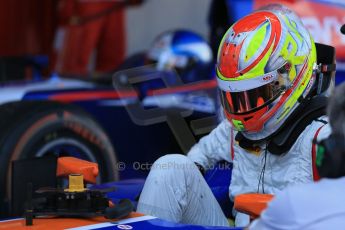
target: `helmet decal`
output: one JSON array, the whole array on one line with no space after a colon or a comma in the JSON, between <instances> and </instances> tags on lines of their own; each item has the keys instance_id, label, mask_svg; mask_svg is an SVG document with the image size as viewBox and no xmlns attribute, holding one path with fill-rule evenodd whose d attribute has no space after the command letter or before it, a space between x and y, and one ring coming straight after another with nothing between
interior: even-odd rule
<instances>
[{"instance_id":1,"label":"helmet decal","mask_svg":"<svg viewBox=\"0 0 345 230\"><path fill-rule=\"evenodd\" d=\"M242 122L242 121L234 119L233 118L232 123L235 127L236 129L240 131L244 130L244 126Z\"/></svg>"}]
</instances>

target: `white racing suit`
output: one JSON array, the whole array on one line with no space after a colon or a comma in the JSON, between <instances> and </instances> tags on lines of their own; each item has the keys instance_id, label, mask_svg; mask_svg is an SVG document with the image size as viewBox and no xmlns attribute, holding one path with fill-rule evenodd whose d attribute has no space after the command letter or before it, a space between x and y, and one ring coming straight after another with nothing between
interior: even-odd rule
<instances>
[{"instance_id":1,"label":"white racing suit","mask_svg":"<svg viewBox=\"0 0 345 230\"><path fill-rule=\"evenodd\" d=\"M206 169L221 160L225 160L233 163L232 177L229 189L229 195L232 200L236 195L246 193L266 193L273 194L289 185L311 182L314 178L315 170L312 161L316 154L315 145L311 144L314 137L318 140L325 138L330 134L330 126L319 121L313 121L299 136L288 152L282 155L274 155L265 150L265 144L256 152L251 152L240 147L235 140L236 131L232 131L229 121L224 120L208 135L202 138L188 153L188 158L178 154L164 156L155 162L147 179L138 204L138 211L172 221L193 224L221 226L228 226L228 222L206 182L193 162L198 163ZM249 224L249 217L241 213L236 213L235 226L245 226ZM324 115L318 119L328 121Z\"/></svg>"}]
</instances>

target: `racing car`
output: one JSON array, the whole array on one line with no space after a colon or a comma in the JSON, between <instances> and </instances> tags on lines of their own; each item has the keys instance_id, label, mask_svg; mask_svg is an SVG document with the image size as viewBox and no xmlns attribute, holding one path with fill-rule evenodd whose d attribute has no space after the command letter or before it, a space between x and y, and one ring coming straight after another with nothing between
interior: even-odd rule
<instances>
[{"instance_id":1,"label":"racing car","mask_svg":"<svg viewBox=\"0 0 345 230\"><path fill-rule=\"evenodd\" d=\"M199 138L213 128L216 122L216 83L210 74L202 78L205 68L211 68L212 56L207 44L202 38L193 33L181 30L164 33L158 39L157 44L168 36L172 37L171 43L154 48L150 59L143 57L142 67L130 68L137 65L124 63L121 70L104 77L95 79L78 79L64 78L55 74L48 79L42 79L7 83L0 86L0 187L0 216L7 216L13 199L12 162L16 160L53 155L58 156L72 156L102 165L98 178L98 182L116 181L120 178L144 178L148 172L150 164L165 153L186 153ZM175 52L170 52L169 63L160 63L160 49L166 50L167 47ZM156 68L158 66L173 65L178 65L179 72ZM196 64L202 67L197 75L184 75L183 71L189 74ZM189 68L182 69L185 64ZM192 80L190 76L198 76Z\"/></svg>"}]
</instances>

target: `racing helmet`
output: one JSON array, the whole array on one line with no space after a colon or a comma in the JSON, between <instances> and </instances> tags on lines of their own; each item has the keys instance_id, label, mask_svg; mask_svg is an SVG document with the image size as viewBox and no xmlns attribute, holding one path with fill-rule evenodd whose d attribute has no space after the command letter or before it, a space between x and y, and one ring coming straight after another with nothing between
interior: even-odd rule
<instances>
[{"instance_id":1,"label":"racing helmet","mask_svg":"<svg viewBox=\"0 0 345 230\"><path fill-rule=\"evenodd\" d=\"M261 140L267 138L276 132L298 106L303 98L308 96L315 82L316 54L315 43L297 15L290 10L284 9L266 9L249 14L232 25L224 35L219 47L216 68L217 79L221 97L221 101L226 117L232 124L234 129L241 132L247 138L253 140Z\"/></svg>"},{"instance_id":2,"label":"racing helmet","mask_svg":"<svg viewBox=\"0 0 345 230\"><path fill-rule=\"evenodd\" d=\"M171 30L173 31L168 31L161 34L156 38L147 53L146 58L148 63L154 63L157 69L163 71L176 70L184 82L191 82L203 79L207 79L213 76L212 72L214 64L212 51L208 43L199 35L191 31L185 30Z\"/></svg>"}]
</instances>

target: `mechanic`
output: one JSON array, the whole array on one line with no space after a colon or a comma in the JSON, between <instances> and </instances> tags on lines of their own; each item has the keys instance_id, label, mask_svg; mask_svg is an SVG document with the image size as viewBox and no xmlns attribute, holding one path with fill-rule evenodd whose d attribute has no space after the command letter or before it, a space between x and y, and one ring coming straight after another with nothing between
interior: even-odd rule
<instances>
[{"instance_id":1,"label":"mechanic","mask_svg":"<svg viewBox=\"0 0 345 230\"><path fill-rule=\"evenodd\" d=\"M176 222L204 225L229 226L228 221L199 170L204 171L214 166L218 161L223 160L233 163L232 177L229 189L230 198L242 193L262 193L275 194L289 185L306 183L318 178L313 161L315 156L312 139L319 139L329 135L330 130L324 110L326 106L327 96L332 87L329 81L321 81L319 78L328 74L320 74L320 66L316 64L316 48L314 42L298 17L288 9L283 7L257 11L244 17L231 26L224 36L220 44L216 69L219 89L221 95L223 108L227 119L223 121L208 135L202 138L189 152L187 156L175 154L163 156L155 162L148 176L140 198L137 211ZM249 224L249 216L234 212L236 226L245 226ZM336 68L331 64L322 69L330 71Z\"/></svg>"},{"instance_id":2,"label":"mechanic","mask_svg":"<svg viewBox=\"0 0 345 230\"><path fill-rule=\"evenodd\" d=\"M108 73L114 71L121 63L124 59L126 43L125 28L125 8L129 6L136 6L142 4L145 0L125 0L121 1L111 0L59 0L58 12L59 20L59 26L56 33L55 49L56 55L55 71L62 75L81 77L85 77L91 75L96 76ZM90 72L91 66L90 60L93 53L95 53L94 62L94 73Z\"/></svg>"},{"instance_id":3,"label":"mechanic","mask_svg":"<svg viewBox=\"0 0 345 230\"><path fill-rule=\"evenodd\" d=\"M249 229L343 229L345 225L345 196L345 133L345 83L343 83L336 88L330 100L328 108L328 112L332 134L327 138L318 143L318 151L316 163L318 167L319 174L323 179L316 183L312 183L290 187L283 191L278 193L276 197L270 202L267 209L262 213L261 217L253 222Z\"/></svg>"}]
</instances>

